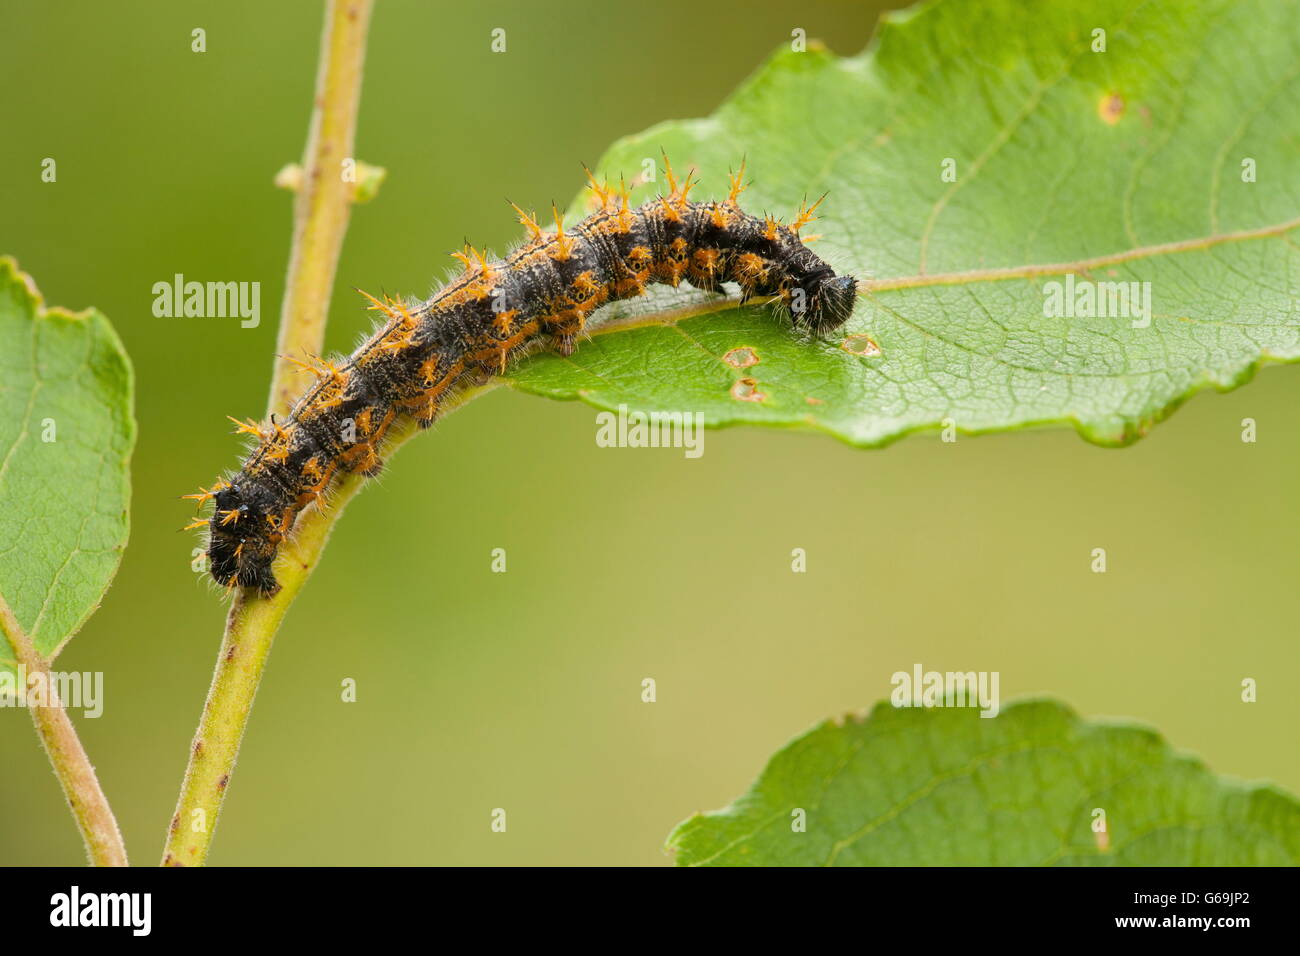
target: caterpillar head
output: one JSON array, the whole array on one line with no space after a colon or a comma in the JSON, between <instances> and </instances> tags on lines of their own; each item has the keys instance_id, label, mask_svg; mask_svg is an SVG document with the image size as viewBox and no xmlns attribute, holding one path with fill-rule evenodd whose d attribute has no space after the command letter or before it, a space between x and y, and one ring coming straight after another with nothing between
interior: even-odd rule
<instances>
[{"instance_id":1,"label":"caterpillar head","mask_svg":"<svg viewBox=\"0 0 1300 956\"><path fill-rule=\"evenodd\" d=\"M817 266L801 274L794 273L780 291L782 303L796 326L811 330L814 334L823 335L840 327L851 317L856 299L857 282L853 276L837 276L829 266L819 260Z\"/></svg>"},{"instance_id":2,"label":"caterpillar head","mask_svg":"<svg viewBox=\"0 0 1300 956\"><path fill-rule=\"evenodd\" d=\"M856 302L857 282L852 275L837 275L833 267L805 246L793 230L788 230L779 238L782 245L775 258L785 261L777 291L784 309L788 310L795 327L808 329L818 336L831 332L843 325L851 316Z\"/></svg>"},{"instance_id":3,"label":"caterpillar head","mask_svg":"<svg viewBox=\"0 0 1300 956\"><path fill-rule=\"evenodd\" d=\"M806 314L801 318L796 312L795 320L819 335L830 332L840 327L851 317L856 299L857 283L853 275L838 276L828 269L824 274L818 274L803 286L807 295Z\"/></svg>"},{"instance_id":4,"label":"caterpillar head","mask_svg":"<svg viewBox=\"0 0 1300 956\"><path fill-rule=\"evenodd\" d=\"M210 570L215 580L226 586L256 587L264 596L271 596L281 588L270 569L279 537L273 538L267 516L270 511L268 504L260 501L262 491L258 486L244 487L238 481L215 493L215 510L211 519L208 552Z\"/></svg>"}]
</instances>

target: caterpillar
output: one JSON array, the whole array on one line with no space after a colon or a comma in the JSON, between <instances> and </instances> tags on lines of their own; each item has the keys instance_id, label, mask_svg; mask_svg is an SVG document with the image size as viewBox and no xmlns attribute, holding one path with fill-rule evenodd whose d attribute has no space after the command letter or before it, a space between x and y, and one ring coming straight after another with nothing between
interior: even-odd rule
<instances>
[{"instance_id":1,"label":"caterpillar","mask_svg":"<svg viewBox=\"0 0 1300 956\"><path fill-rule=\"evenodd\" d=\"M422 302L368 298L383 317L378 328L347 359L297 362L316 379L281 422L231 421L257 441L238 471L186 498L213 503L213 512L188 527L206 527L208 568L221 585L255 588L266 597L281 589L271 567L278 548L304 508L325 494L333 481L346 472L379 473L384 436L401 416L412 416L421 427L432 425L445 401L469 384L479 384L505 369L510 358L546 341L561 355L571 355L590 315L606 303L638 296L653 282L716 291L727 281L740 285L742 302L754 296L775 296L797 326L821 335L842 325L852 315L857 280L834 270L805 246L799 234L821 202L803 206L792 224L744 213L737 201L745 187L743 162L725 201L690 201L691 174L679 183L664 156L669 192L631 209L627 188L600 184L587 172L596 210L568 231L556 209L554 232L545 231L531 215L514 205L528 238L503 260L491 260L468 245L456 254L465 271Z\"/></svg>"}]
</instances>

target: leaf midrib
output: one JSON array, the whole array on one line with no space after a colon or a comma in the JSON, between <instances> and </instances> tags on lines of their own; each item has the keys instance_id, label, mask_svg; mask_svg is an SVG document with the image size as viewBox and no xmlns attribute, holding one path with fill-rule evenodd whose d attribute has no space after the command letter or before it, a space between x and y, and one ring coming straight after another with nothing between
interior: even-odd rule
<instances>
[{"instance_id":1,"label":"leaf midrib","mask_svg":"<svg viewBox=\"0 0 1300 956\"><path fill-rule=\"evenodd\" d=\"M1293 245L1285 234L1300 227L1300 216L1274 225L1132 248L1091 258L1049 263L1039 263L942 273L918 274L880 279L863 279L858 282L859 291L868 295L879 293L938 286L951 286L1087 272L1091 270L1142 259L1200 251L1231 243L1278 237ZM742 304L736 294L690 304L676 309L645 312L612 319L590 328L591 337L646 327L673 326L688 319L738 308ZM752 297L748 303L760 305L774 301L775 297ZM570 358L569 363L590 371Z\"/></svg>"},{"instance_id":2,"label":"leaf midrib","mask_svg":"<svg viewBox=\"0 0 1300 956\"><path fill-rule=\"evenodd\" d=\"M858 290L868 293L942 285L951 285L1086 272L1090 270L1147 258L1204 250L1228 243L1281 237L1300 226L1300 216L1280 223L1253 229L1214 234L1185 240L1134 247L1122 251L1074 261L1023 265L942 273L920 273L909 276L859 281Z\"/></svg>"}]
</instances>

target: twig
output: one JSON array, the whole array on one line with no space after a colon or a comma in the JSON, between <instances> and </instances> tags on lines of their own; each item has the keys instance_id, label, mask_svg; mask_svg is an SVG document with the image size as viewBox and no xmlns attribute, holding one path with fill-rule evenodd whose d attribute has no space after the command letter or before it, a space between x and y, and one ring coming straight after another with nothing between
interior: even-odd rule
<instances>
[{"instance_id":1,"label":"twig","mask_svg":"<svg viewBox=\"0 0 1300 956\"><path fill-rule=\"evenodd\" d=\"M366 39L374 0L328 0L312 117L303 165L304 173L295 204L293 241L281 316L269 411L283 416L301 390L301 382L290 359L320 352L337 263L349 220L355 184L343 179L343 163L354 160L353 149Z\"/></svg>"},{"instance_id":2,"label":"twig","mask_svg":"<svg viewBox=\"0 0 1300 956\"><path fill-rule=\"evenodd\" d=\"M304 173L295 206L293 243L286 286L269 407L270 413L285 414L302 386L286 357L318 353L321 349L333 281L355 189L342 175L344 161L352 159L366 37L374 0L328 0L312 118L303 165ZM314 509L300 518L293 541L282 546L277 572L284 587L270 599L240 592L235 595L227 619L225 635L164 849L163 865L202 865L206 859L221 806L276 630L324 545L334 519L360 483L352 479L340 485L329 512Z\"/></svg>"},{"instance_id":3,"label":"twig","mask_svg":"<svg viewBox=\"0 0 1300 956\"><path fill-rule=\"evenodd\" d=\"M51 681L48 661L40 655L30 637L22 628L6 602L0 597L0 629L13 647L18 662L29 678L40 673L44 682L42 698L29 704L35 727L62 787L86 846L90 863L95 866L127 866L127 854L117 823L87 755Z\"/></svg>"}]
</instances>

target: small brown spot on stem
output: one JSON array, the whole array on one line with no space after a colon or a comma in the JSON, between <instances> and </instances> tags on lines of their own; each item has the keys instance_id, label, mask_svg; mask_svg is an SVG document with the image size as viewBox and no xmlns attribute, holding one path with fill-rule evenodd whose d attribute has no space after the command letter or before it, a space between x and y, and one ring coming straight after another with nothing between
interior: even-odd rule
<instances>
[{"instance_id":1,"label":"small brown spot on stem","mask_svg":"<svg viewBox=\"0 0 1300 956\"><path fill-rule=\"evenodd\" d=\"M805 396L805 402L810 405L824 405L825 401L821 399L815 397L809 396Z\"/></svg>"},{"instance_id":2,"label":"small brown spot on stem","mask_svg":"<svg viewBox=\"0 0 1300 956\"><path fill-rule=\"evenodd\" d=\"M758 391L758 382L752 378L743 378L734 382L729 392L733 398L740 401L761 402L766 399L766 394Z\"/></svg>"},{"instance_id":3,"label":"small brown spot on stem","mask_svg":"<svg viewBox=\"0 0 1300 956\"><path fill-rule=\"evenodd\" d=\"M1110 846L1110 841L1108 829L1103 826L1103 828L1094 832L1094 838L1098 851L1102 853L1108 853Z\"/></svg>"},{"instance_id":4,"label":"small brown spot on stem","mask_svg":"<svg viewBox=\"0 0 1300 956\"><path fill-rule=\"evenodd\" d=\"M747 346L730 349L724 356L723 361L735 368L746 368L758 364L761 360L756 350Z\"/></svg>"},{"instance_id":5,"label":"small brown spot on stem","mask_svg":"<svg viewBox=\"0 0 1300 956\"><path fill-rule=\"evenodd\" d=\"M859 333L847 336L840 344L841 349L852 354L864 357L876 357L883 354L878 344L866 334Z\"/></svg>"},{"instance_id":6,"label":"small brown spot on stem","mask_svg":"<svg viewBox=\"0 0 1300 956\"><path fill-rule=\"evenodd\" d=\"M1102 121L1112 126L1117 124L1125 113L1126 105L1122 97L1116 93L1109 93L1102 97L1098 105L1098 114Z\"/></svg>"}]
</instances>

